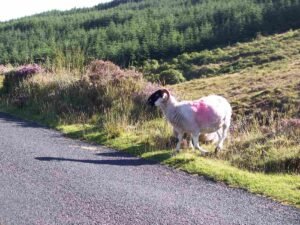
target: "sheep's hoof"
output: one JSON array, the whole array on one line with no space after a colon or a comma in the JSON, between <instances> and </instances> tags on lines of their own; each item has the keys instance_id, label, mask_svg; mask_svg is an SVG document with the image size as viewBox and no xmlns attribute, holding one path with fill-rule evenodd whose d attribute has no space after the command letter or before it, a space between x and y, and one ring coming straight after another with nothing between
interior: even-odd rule
<instances>
[{"instance_id":1,"label":"sheep's hoof","mask_svg":"<svg viewBox=\"0 0 300 225\"><path fill-rule=\"evenodd\" d=\"M187 149L192 152L195 152L195 150L196 149L192 148Z\"/></svg>"},{"instance_id":2,"label":"sheep's hoof","mask_svg":"<svg viewBox=\"0 0 300 225\"><path fill-rule=\"evenodd\" d=\"M201 155L206 156L209 154L209 151L202 149L200 151Z\"/></svg>"},{"instance_id":3,"label":"sheep's hoof","mask_svg":"<svg viewBox=\"0 0 300 225\"><path fill-rule=\"evenodd\" d=\"M172 151L171 156L175 156L178 152L179 154L179 150L174 150L176 151Z\"/></svg>"},{"instance_id":4,"label":"sheep's hoof","mask_svg":"<svg viewBox=\"0 0 300 225\"><path fill-rule=\"evenodd\" d=\"M222 149L220 147L216 147L215 150L215 154L219 154L217 153Z\"/></svg>"}]
</instances>

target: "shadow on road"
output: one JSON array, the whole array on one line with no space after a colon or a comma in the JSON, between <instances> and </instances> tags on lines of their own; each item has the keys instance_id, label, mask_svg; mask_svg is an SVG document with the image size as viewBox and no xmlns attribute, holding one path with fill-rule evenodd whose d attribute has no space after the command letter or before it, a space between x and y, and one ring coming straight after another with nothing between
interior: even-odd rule
<instances>
[{"instance_id":1,"label":"shadow on road","mask_svg":"<svg viewBox=\"0 0 300 225\"><path fill-rule=\"evenodd\" d=\"M31 128L47 128L47 127L42 125L35 122L29 121L24 120L6 113L0 112L0 123L2 119L2 121L15 123L16 126Z\"/></svg>"},{"instance_id":2,"label":"shadow on road","mask_svg":"<svg viewBox=\"0 0 300 225\"><path fill-rule=\"evenodd\" d=\"M124 159L106 160L94 160L76 159L65 158L53 157L36 157L35 159L39 160L40 161L60 161L77 162L81 163L98 164L104 164L120 166L132 166L149 165L153 165L157 163L149 161L148 161L141 159L134 158L132 159Z\"/></svg>"},{"instance_id":3,"label":"shadow on road","mask_svg":"<svg viewBox=\"0 0 300 225\"><path fill-rule=\"evenodd\" d=\"M102 152L100 153L99 153L94 154L98 156L109 157L119 157L126 158L124 157L128 158L132 158L133 156L129 154L122 152Z\"/></svg>"}]
</instances>

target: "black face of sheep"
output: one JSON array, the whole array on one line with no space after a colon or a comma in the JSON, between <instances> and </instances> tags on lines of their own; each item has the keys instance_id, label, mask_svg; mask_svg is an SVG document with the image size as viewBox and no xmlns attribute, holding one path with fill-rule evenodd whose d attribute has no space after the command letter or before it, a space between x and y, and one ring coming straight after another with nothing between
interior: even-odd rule
<instances>
[{"instance_id":1,"label":"black face of sheep","mask_svg":"<svg viewBox=\"0 0 300 225\"><path fill-rule=\"evenodd\" d=\"M164 93L166 93L169 99L170 94L169 93L166 89L161 89L159 90L158 90L155 92L148 98L147 103L148 104L152 106L155 106L155 102L160 98L163 98Z\"/></svg>"}]
</instances>

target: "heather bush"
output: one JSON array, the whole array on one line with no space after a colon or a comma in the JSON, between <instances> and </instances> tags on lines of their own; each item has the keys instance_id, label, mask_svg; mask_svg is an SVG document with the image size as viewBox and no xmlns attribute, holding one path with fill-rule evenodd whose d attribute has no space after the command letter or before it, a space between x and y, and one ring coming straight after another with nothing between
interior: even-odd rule
<instances>
[{"instance_id":1,"label":"heather bush","mask_svg":"<svg viewBox=\"0 0 300 225\"><path fill-rule=\"evenodd\" d=\"M87 72L85 79L87 79L92 85L99 86L103 86L109 84L116 84L121 83L125 80L133 80L137 81L142 79L142 74L136 71L132 70L123 70L118 66L109 61L98 60L94 60L88 67Z\"/></svg>"},{"instance_id":2,"label":"heather bush","mask_svg":"<svg viewBox=\"0 0 300 225\"><path fill-rule=\"evenodd\" d=\"M79 81L81 89L85 90L84 97L89 103L88 108L92 109L91 114L100 113L101 115L98 124L103 127L112 138L120 135L121 131L125 131L128 125L147 120L156 116L158 111L150 110L146 103L146 100L150 94L159 88L159 84L154 84L145 81L141 73L134 70L124 70L112 63L99 60L97 60L92 62L90 66L88 67L86 75Z\"/></svg>"},{"instance_id":3,"label":"heather bush","mask_svg":"<svg viewBox=\"0 0 300 225\"><path fill-rule=\"evenodd\" d=\"M3 82L3 86L5 94L6 93L11 93L19 86L21 82L31 77L35 74L42 72L42 68L39 65L35 64L27 64L29 65L24 65L17 68L18 69L11 70L5 73L5 78Z\"/></svg>"},{"instance_id":4,"label":"heather bush","mask_svg":"<svg viewBox=\"0 0 300 225\"><path fill-rule=\"evenodd\" d=\"M94 111L103 112L109 109L124 113L130 114L133 106L133 100L135 93L139 93L143 88L145 84L142 74L134 70L123 70L118 66L108 61L96 60L91 63L88 67L86 74L79 82L79 88L85 90L85 99L91 103L89 108L93 108Z\"/></svg>"},{"instance_id":5,"label":"heather bush","mask_svg":"<svg viewBox=\"0 0 300 225\"><path fill-rule=\"evenodd\" d=\"M46 114L51 111L61 120L70 122L87 121L91 118L97 118L98 125L106 129L111 130L111 124L128 124L136 122L142 118L147 118L151 111L145 103L150 93L156 90L160 86L149 83L144 80L142 75L134 70L124 70L110 62L96 60L89 65L84 75L79 76L73 73L64 71L55 73L42 73L30 76L23 80L14 93L15 98L26 97L27 105L35 105L41 114Z\"/></svg>"},{"instance_id":6,"label":"heather bush","mask_svg":"<svg viewBox=\"0 0 300 225\"><path fill-rule=\"evenodd\" d=\"M156 83L146 82L144 82L143 88L137 92L133 93L133 97L134 101L137 105L144 104L145 104L147 99L152 93L161 88L162 88L162 86Z\"/></svg>"},{"instance_id":7,"label":"heather bush","mask_svg":"<svg viewBox=\"0 0 300 225\"><path fill-rule=\"evenodd\" d=\"M139 90L133 93L132 97L133 103L132 118L139 118L139 119L143 118L143 120L147 120L152 119L159 116L161 112L157 109L155 110L151 107L146 104L146 102L148 98L152 93L161 88L163 87L157 83L154 83L143 81L142 88Z\"/></svg>"}]
</instances>

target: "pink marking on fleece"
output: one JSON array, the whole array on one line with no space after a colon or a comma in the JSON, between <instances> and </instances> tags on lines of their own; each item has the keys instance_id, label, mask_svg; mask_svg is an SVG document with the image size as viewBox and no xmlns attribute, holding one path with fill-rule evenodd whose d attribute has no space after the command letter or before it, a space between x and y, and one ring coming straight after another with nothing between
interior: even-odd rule
<instances>
[{"instance_id":1,"label":"pink marking on fleece","mask_svg":"<svg viewBox=\"0 0 300 225\"><path fill-rule=\"evenodd\" d=\"M195 101L191 103L191 107L192 109L196 115L196 121L200 124L205 126L207 124L211 124L215 122L217 118L216 112L212 109L212 107L208 105L202 100L198 101Z\"/></svg>"}]
</instances>

